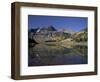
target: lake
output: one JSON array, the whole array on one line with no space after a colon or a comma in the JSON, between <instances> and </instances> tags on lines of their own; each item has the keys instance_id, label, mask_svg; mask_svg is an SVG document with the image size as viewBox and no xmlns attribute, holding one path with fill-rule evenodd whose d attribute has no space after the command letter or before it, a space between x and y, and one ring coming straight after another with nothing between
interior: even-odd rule
<instances>
[{"instance_id":1,"label":"lake","mask_svg":"<svg viewBox=\"0 0 100 82\"><path fill-rule=\"evenodd\" d=\"M51 45L39 44L35 44L30 46L29 45L28 54L28 64L29 68L31 66L41 66L56 65L72 65L76 64L74 65L79 64L87 64L88 62L87 46L81 46L83 45L79 46L80 45L76 46L70 46L66 47L58 45L56 45L52 44L54 45L49 44Z\"/></svg>"}]
</instances>

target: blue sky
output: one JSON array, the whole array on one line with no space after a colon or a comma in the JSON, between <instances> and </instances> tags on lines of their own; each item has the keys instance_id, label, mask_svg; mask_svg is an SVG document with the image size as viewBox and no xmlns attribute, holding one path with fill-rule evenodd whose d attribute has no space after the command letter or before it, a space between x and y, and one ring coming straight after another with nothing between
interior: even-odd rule
<instances>
[{"instance_id":1,"label":"blue sky","mask_svg":"<svg viewBox=\"0 0 100 82\"><path fill-rule=\"evenodd\" d=\"M86 28L88 23L88 18L84 17L71 17L57 16L49 16L35 15L28 15L28 29L40 27L50 26L51 25L55 27L57 29L70 29L74 31L80 31L82 29Z\"/></svg>"}]
</instances>

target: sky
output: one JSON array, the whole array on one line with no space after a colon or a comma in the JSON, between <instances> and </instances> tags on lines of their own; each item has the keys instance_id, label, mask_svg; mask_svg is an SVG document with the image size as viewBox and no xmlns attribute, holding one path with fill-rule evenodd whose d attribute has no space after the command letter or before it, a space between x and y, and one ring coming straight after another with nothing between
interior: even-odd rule
<instances>
[{"instance_id":1,"label":"sky","mask_svg":"<svg viewBox=\"0 0 100 82\"><path fill-rule=\"evenodd\" d=\"M86 17L68 17L64 16L66 17L62 16L49 16L35 15L28 15L28 29L40 27L44 27L52 25L53 26L57 29L70 29L74 31L79 31L87 27L88 22L88 18Z\"/></svg>"}]
</instances>

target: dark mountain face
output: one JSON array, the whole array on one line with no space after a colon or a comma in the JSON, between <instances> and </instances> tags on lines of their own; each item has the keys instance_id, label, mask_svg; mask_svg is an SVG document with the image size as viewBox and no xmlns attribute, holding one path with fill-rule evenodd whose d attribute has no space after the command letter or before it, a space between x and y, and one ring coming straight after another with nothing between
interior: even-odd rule
<instances>
[{"instance_id":1,"label":"dark mountain face","mask_svg":"<svg viewBox=\"0 0 100 82\"><path fill-rule=\"evenodd\" d=\"M49 25L48 30L53 31L58 31L52 26L50 26Z\"/></svg>"},{"instance_id":2,"label":"dark mountain face","mask_svg":"<svg viewBox=\"0 0 100 82\"><path fill-rule=\"evenodd\" d=\"M40 28L40 32L44 32L53 31L58 31L54 28L56 27L50 26L46 27L44 27Z\"/></svg>"},{"instance_id":3,"label":"dark mountain face","mask_svg":"<svg viewBox=\"0 0 100 82\"><path fill-rule=\"evenodd\" d=\"M35 29L30 29L29 32L31 32L36 33L39 28L33 28Z\"/></svg>"}]
</instances>

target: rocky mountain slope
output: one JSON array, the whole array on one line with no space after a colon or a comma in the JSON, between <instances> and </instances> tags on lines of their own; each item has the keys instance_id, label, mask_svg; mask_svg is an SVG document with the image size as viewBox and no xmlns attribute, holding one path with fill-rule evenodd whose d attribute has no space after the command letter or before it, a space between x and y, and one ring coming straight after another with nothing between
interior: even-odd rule
<instances>
[{"instance_id":1,"label":"rocky mountain slope","mask_svg":"<svg viewBox=\"0 0 100 82\"><path fill-rule=\"evenodd\" d=\"M80 31L73 34L72 37L76 42L86 42L88 39L88 35L87 28L83 29Z\"/></svg>"},{"instance_id":2,"label":"rocky mountain slope","mask_svg":"<svg viewBox=\"0 0 100 82\"><path fill-rule=\"evenodd\" d=\"M34 40L34 42L39 43L55 42L64 42L62 43L67 42L65 43L72 42L70 43L75 42L86 42L88 38L87 36L88 32L87 34L87 28L83 29L78 32L73 32L73 34L70 30L70 32L66 30L65 31L61 30L63 31L59 31L53 26L47 26L49 27L44 27L32 29L29 31L29 39Z\"/></svg>"}]
</instances>

